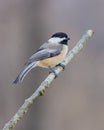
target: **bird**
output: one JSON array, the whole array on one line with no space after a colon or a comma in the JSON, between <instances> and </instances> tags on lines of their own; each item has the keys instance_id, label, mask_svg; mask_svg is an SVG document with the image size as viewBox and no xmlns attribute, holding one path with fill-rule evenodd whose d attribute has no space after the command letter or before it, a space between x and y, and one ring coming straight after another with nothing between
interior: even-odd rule
<instances>
[{"instance_id":1,"label":"bird","mask_svg":"<svg viewBox=\"0 0 104 130\"><path fill-rule=\"evenodd\" d=\"M67 54L68 50L68 40L70 40L70 39L66 33L62 32L58 32L54 34L48 39L49 40L42 45L40 47L27 61L25 65L25 66L21 72L20 70L20 72L16 78L13 82L15 84L21 83L25 77L30 71L32 69L38 66L40 67L47 68L56 75L54 76L57 77L57 75L54 70L55 69L52 69L58 65L62 66L64 68L66 67L60 63L63 61Z\"/></svg>"}]
</instances>

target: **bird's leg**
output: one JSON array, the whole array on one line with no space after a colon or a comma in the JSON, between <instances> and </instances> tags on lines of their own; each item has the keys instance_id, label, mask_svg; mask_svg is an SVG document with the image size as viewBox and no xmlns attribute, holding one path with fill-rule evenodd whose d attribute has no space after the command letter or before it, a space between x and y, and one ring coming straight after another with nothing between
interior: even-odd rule
<instances>
[{"instance_id":1,"label":"bird's leg","mask_svg":"<svg viewBox=\"0 0 104 130\"><path fill-rule=\"evenodd\" d=\"M54 73L56 79L58 77L57 73L53 70L55 69L52 69L49 65L49 71L50 69L49 73Z\"/></svg>"},{"instance_id":2,"label":"bird's leg","mask_svg":"<svg viewBox=\"0 0 104 130\"><path fill-rule=\"evenodd\" d=\"M60 66L64 69L62 70L65 70L65 65L61 63L57 64L59 65L55 65L57 66L55 67Z\"/></svg>"}]
</instances>

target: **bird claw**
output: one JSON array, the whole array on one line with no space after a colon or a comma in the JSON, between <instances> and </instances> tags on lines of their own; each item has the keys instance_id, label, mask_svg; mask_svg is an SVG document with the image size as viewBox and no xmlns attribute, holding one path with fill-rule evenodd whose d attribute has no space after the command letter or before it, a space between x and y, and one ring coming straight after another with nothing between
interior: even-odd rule
<instances>
[{"instance_id":1,"label":"bird claw","mask_svg":"<svg viewBox=\"0 0 104 130\"><path fill-rule=\"evenodd\" d=\"M65 70L65 65L61 63L60 63L55 67L60 66L64 69L62 70Z\"/></svg>"},{"instance_id":2,"label":"bird claw","mask_svg":"<svg viewBox=\"0 0 104 130\"><path fill-rule=\"evenodd\" d=\"M48 68L50 69L49 74L52 73L54 73L55 77L54 79L55 79L59 76L58 75L52 68Z\"/></svg>"}]
</instances>

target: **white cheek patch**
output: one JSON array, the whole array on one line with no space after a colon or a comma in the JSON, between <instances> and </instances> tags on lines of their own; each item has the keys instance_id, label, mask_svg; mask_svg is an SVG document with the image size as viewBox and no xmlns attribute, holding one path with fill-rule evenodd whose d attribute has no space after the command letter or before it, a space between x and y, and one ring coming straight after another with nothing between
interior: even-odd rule
<instances>
[{"instance_id":1,"label":"white cheek patch","mask_svg":"<svg viewBox=\"0 0 104 130\"><path fill-rule=\"evenodd\" d=\"M65 36L64 38L52 37L54 38L51 38L47 41L53 43L58 43L64 40L65 38L66 40Z\"/></svg>"}]
</instances>

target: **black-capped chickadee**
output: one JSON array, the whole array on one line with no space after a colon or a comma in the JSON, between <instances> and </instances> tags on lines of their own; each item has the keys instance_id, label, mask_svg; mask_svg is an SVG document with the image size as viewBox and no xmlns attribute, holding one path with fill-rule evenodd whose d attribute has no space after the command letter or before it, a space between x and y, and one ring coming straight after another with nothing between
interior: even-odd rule
<instances>
[{"instance_id":1,"label":"black-capped chickadee","mask_svg":"<svg viewBox=\"0 0 104 130\"><path fill-rule=\"evenodd\" d=\"M48 69L56 75L54 76L57 76L52 68L56 66L62 62L66 55L68 51L68 40L70 40L70 39L67 35L67 34L62 32L58 32L58 33L53 34L50 39L39 48L29 59L26 63L25 67L19 74L13 83L17 84L18 83L22 82L24 78L31 69L37 66L46 68L50 68Z\"/></svg>"}]
</instances>

